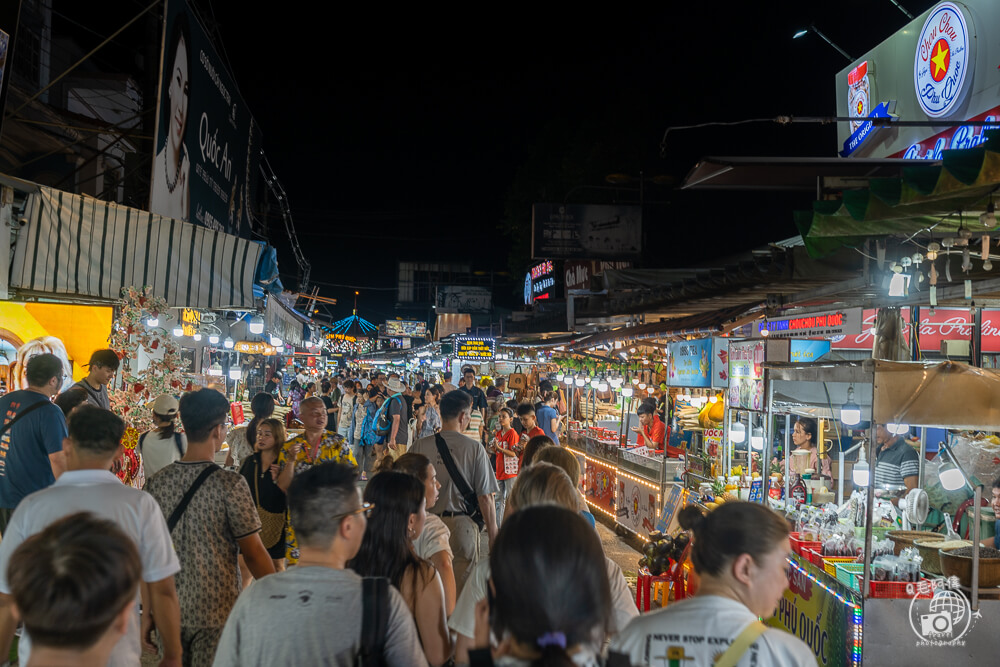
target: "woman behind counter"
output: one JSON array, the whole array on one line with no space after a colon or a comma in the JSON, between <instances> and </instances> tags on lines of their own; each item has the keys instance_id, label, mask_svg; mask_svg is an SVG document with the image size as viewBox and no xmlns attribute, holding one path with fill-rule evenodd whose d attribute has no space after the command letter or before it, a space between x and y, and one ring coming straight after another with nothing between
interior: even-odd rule
<instances>
[{"instance_id":1,"label":"woman behind counter","mask_svg":"<svg viewBox=\"0 0 1000 667\"><path fill-rule=\"evenodd\" d=\"M794 448L791 452L800 451L806 451L810 452L808 468L821 472L825 477L832 477L831 470L831 463L829 458L822 459L822 470L820 470L820 462L817 445L818 437L817 421L810 418L800 417L794 425L791 437Z\"/></svg>"}]
</instances>

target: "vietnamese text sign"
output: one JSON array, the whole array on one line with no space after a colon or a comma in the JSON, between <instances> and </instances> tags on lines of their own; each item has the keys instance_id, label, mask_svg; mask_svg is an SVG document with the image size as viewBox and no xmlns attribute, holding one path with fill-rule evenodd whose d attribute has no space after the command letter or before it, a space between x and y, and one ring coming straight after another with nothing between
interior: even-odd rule
<instances>
[{"instance_id":1,"label":"vietnamese text sign","mask_svg":"<svg viewBox=\"0 0 1000 667\"><path fill-rule=\"evenodd\" d=\"M259 341L239 341L234 344L234 351L242 353L253 354L261 354L267 356L272 356L276 354L276 348Z\"/></svg>"},{"instance_id":2,"label":"vietnamese text sign","mask_svg":"<svg viewBox=\"0 0 1000 667\"><path fill-rule=\"evenodd\" d=\"M422 338L427 337L427 327L426 322L420 321L390 320L385 322L385 335L393 337L413 337Z\"/></svg>"},{"instance_id":3,"label":"vietnamese text sign","mask_svg":"<svg viewBox=\"0 0 1000 667\"><path fill-rule=\"evenodd\" d=\"M532 257L565 259L569 258L612 259L638 259L641 254L642 227L640 207L619 205L581 205L535 204L533 208L532 231Z\"/></svg>"},{"instance_id":4,"label":"vietnamese text sign","mask_svg":"<svg viewBox=\"0 0 1000 667\"><path fill-rule=\"evenodd\" d=\"M494 338L479 338L464 337L460 338L456 338L454 352L456 358L463 361L491 361L495 356L496 343Z\"/></svg>"},{"instance_id":5,"label":"vietnamese text sign","mask_svg":"<svg viewBox=\"0 0 1000 667\"><path fill-rule=\"evenodd\" d=\"M794 363L809 363L817 361L827 354L831 348L831 342L827 340L792 340L790 343L790 361Z\"/></svg>"},{"instance_id":6,"label":"vietnamese text sign","mask_svg":"<svg viewBox=\"0 0 1000 667\"><path fill-rule=\"evenodd\" d=\"M942 340L971 340L973 325L967 308L920 308L919 346L922 351L929 352L940 350ZM874 339L871 329L874 325L877 313L877 309L864 309L860 334L832 338L832 349L861 350L871 351ZM981 331L982 351L988 353L1000 353L1000 310L983 309ZM910 311L904 307L901 311L902 319L906 324L910 324Z\"/></svg>"},{"instance_id":7,"label":"vietnamese text sign","mask_svg":"<svg viewBox=\"0 0 1000 667\"><path fill-rule=\"evenodd\" d=\"M706 388L711 386L711 372L713 347L711 338L671 343L668 346L669 359L668 364L667 382L668 386L687 387L702 387Z\"/></svg>"},{"instance_id":8,"label":"vietnamese text sign","mask_svg":"<svg viewBox=\"0 0 1000 667\"><path fill-rule=\"evenodd\" d=\"M768 319L758 324L756 332L758 336L766 328L770 337L777 338L804 338L820 336L829 336L848 335L860 333L861 327L862 312L860 308L855 308L838 311L812 314L782 318Z\"/></svg>"},{"instance_id":9,"label":"vietnamese text sign","mask_svg":"<svg viewBox=\"0 0 1000 667\"><path fill-rule=\"evenodd\" d=\"M223 61L217 54L211 41L185 0L168 0L165 10L164 35L149 210L160 215L190 222L238 236L249 237L249 206L255 194L261 145L259 130Z\"/></svg>"}]
</instances>

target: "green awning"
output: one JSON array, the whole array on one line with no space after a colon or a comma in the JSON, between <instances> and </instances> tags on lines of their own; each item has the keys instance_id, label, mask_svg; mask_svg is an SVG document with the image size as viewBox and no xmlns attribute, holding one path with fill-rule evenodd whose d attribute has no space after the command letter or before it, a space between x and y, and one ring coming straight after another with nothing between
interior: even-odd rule
<instances>
[{"instance_id":1,"label":"green awning","mask_svg":"<svg viewBox=\"0 0 1000 667\"><path fill-rule=\"evenodd\" d=\"M990 200L990 196L1000 185L1000 133L992 132L983 144L971 149L942 151L942 166L921 165L904 168L902 178L871 179L867 188L845 191L841 200L814 202L812 210L795 212L795 221L812 257L823 256L842 246L856 246L871 236L911 235L932 226L937 234L957 231L964 221L967 227L979 231L993 231L981 228L978 217Z\"/></svg>"}]
</instances>

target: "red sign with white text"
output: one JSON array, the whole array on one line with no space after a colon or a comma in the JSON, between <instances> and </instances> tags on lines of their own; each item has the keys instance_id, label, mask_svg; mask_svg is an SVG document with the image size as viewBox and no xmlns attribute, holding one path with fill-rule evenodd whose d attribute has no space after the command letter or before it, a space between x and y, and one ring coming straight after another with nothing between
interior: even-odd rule
<instances>
[{"instance_id":1,"label":"red sign with white text","mask_svg":"<svg viewBox=\"0 0 1000 667\"><path fill-rule=\"evenodd\" d=\"M929 315L929 308L921 308L919 338L921 351L939 351L943 340L970 340L972 331L972 319L968 309L938 308L934 310L934 315ZM877 310L867 308L863 313L861 334L855 335L848 335L839 340L833 339L831 346L833 349L856 350L871 350L874 337L870 330L874 324ZM982 313L982 351L986 353L1000 353L1000 310L990 310L984 309ZM909 309L902 309L903 322L910 323Z\"/></svg>"}]
</instances>

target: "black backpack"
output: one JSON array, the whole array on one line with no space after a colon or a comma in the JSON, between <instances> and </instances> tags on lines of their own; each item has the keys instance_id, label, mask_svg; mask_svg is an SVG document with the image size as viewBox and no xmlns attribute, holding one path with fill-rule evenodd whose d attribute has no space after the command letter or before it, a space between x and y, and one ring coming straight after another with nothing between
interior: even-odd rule
<instances>
[{"instance_id":1,"label":"black backpack","mask_svg":"<svg viewBox=\"0 0 1000 667\"><path fill-rule=\"evenodd\" d=\"M180 433L175 431L173 434L174 440L179 454L182 458L184 455L183 446L181 442L181 437ZM138 442L138 448L140 452L140 456L142 453L142 449L144 441L146 437L150 432L148 431L142 434Z\"/></svg>"},{"instance_id":2,"label":"black backpack","mask_svg":"<svg viewBox=\"0 0 1000 667\"><path fill-rule=\"evenodd\" d=\"M384 649L386 638L386 631L389 619L389 580L384 577L364 577L362 581L362 611L361 644L360 649L355 661L355 667L384 667L385 663Z\"/></svg>"}]
</instances>

